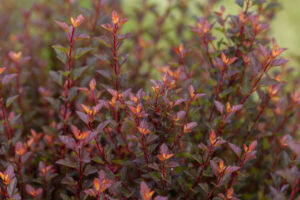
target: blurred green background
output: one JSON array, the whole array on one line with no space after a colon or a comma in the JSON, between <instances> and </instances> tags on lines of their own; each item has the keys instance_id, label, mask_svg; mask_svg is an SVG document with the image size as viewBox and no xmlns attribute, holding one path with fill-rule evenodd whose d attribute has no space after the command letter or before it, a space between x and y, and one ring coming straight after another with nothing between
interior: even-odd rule
<instances>
[{"instance_id":1,"label":"blurred green background","mask_svg":"<svg viewBox=\"0 0 300 200\"><path fill-rule=\"evenodd\" d=\"M300 6L300 0L279 0L280 4L282 5L280 10L276 14L275 18L271 24L271 33L272 37L276 38L278 43L282 47L284 47L289 49L288 53L294 54L298 54L300 47L300 41L299 37L300 27L300 14L299 10ZM235 0L222 0L216 4L214 10L219 10L220 5L224 5L226 9L226 13L235 14L240 10L239 6L235 4ZM126 12L130 14L133 8L141 4L142 0L122 0L122 6ZM148 0L148 2L153 2L158 5L161 12L163 12L167 5L168 0ZM204 2L207 0L190 0L191 2L190 7L193 12L193 2ZM190 25L195 24L195 22L190 22ZM195 13L195 15L200 16L199 14ZM81 1L87 1L83 0Z\"/></svg>"}]
</instances>

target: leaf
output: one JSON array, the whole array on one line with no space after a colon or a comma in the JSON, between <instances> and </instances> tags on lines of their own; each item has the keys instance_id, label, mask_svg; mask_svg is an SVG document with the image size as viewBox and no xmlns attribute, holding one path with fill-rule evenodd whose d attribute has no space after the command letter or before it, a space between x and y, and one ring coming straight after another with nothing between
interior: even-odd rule
<instances>
[{"instance_id":1,"label":"leaf","mask_svg":"<svg viewBox=\"0 0 300 200\"><path fill-rule=\"evenodd\" d=\"M254 150L256 148L257 144L257 140L254 140L249 146L249 150L250 152Z\"/></svg>"},{"instance_id":2,"label":"leaf","mask_svg":"<svg viewBox=\"0 0 300 200\"><path fill-rule=\"evenodd\" d=\"M63 159L59 159L61 160L56 161L56 164L58 164L71 168L75 168L75 164L73 163L69 160Z\"/></svg>"},{"instance_id":3,"label":"leaf","mask_svg":"<svg viewBox=\"0 0 300 200\"><path fill-rule=\"evenodd\" d=\"M234 151L237 156L240 157L241 155L241 148L231 143L229 143L230 148Z\"/></svg>"},{"instance_id":4,"label":"leaf","mask_svg":"<svg viewBox=\"0 0 300 200\"><path fill-rule=\"evenodd\" d=\"M18 95L14 95L16 96L9 97L6 102L6 106L7 108L20 96Z\"/></svg>"},{"instance_id":5,"label":"leaf","mask_svg":"<svg viewBox=\"0 0 300 200\"><path fill-rule=\"evenodd\" d=\"M132 37L132 34L130 33L126 33L128 34L120 34L117 39L118 39L119 43L120 42L128 38Z\"/></svg>"},{"instance_id":6,"label":"leaf","mask_svg":"<svg viewBox=\"0 0 300 200\"><path fill-rule=\"evenodd\" d=\"M296 142L296 141L292 139L288 139L286 142L287 146L293 151L295 155L300 156L300 144Z\"/></svg>"},{"instance_id":7,"label":"leaf","mask_svg":"<svg viewBox=\"0 0 300 200\"><path fill-rule=\"evenodd\" d=\"M103 132L103 129L112 121L108 120L105 120L107 121L102 122L97 126L96 130L99 132Z\"/></svg>"},{"instance_id":8,"label":"leaf","mask_svg":"<svg viewBox=\"0 0 300 200\"><path fill-rule=\"evenodd\" d=\"M76 50L75 57L73 58L78 59L90 51L94 49L90 47L85 47L87 48L79 48Z\"/></svg>"},{"instance_id":9,"label":"leaf","mask_svg":"<svg viewBox=\"0 0 300 200\"><path fill-rule=\"evenodd\" d=\"M75 41L79 41L84 39L88 39L91 37L89 35L85 34L81 34L75 37Z\"/></svg>"},{"instance_id":10,"label":"leaf","mask_svg":"<svg viewBox=\"0 0 300 200\"><path fill-rule=\"evenodd\" d=\"M107 24L102 24L101 27L110 32L114 31L113 30L113 26L112 28L111 24L105 23Z\"/></svg>"},{"instance_id":11,"label":"leaf","mask_svg":"<svg viewBox=\"0 0 300 200\"><path fill-rule=\"evenodd\" d=\"M168 200L168 198L166 197L161 196L157 196L153 199L156 200Z\"/></svg>"},{"instance_id":12,"label":"leaf","mask_svg":"<svg viewBox=\"0 0 300 200\"><path fill-rule=\"evenodd\" d=\"M258 44L260 52L262 53L265 58L269 57L269 52L268 51L263 45L259 44Z\"/></svg>"},{"instance_id":13,"label":"leaf","mask_svg":"<svg viewBox=\"0 0 300 200\"><path fill-rule=\"evenodd\" d=\"M270 65L273 66L280 66L285 64L289 62L289 60L281 58L279 59L274 59L271 63Z\"/></svg>"},{"instance_id":14,"label":"leaf","mask_svg":"<svg viewBox=\"0 0 300 200\"><path fill-rule=\"evenodd\" d=\"M88 175L96 173L98 170L97 168L90 165L86 165L86 168L85 166L83 174L86 176L88 176Z\"/></svg>"},{"instance_id":15,"label":"leaf","mask_svg":"<svg viewBox=\"0 0 300 200\"><path fill-rule=\"evenodd\" d=\"M55 20L55 21L65 32L69 34L69 26L64 22L60 22L62 21Z\"/></svg>"},{"instance_id":16,"label":"leaf","mask_svg":"<svg viewBox=\"0 0 300 200\"><path fill-rule=\"evenodd\" d=\"M68 48L64 47L63 46L58 44L59 45L52 45L52 49L53 47L54 49L63 53L67 54L69 50Z\"/></svg>"},{"instance_id":17,"label":"leaf","mask_svg":"<svg viewBox=\"0 0 300 200\"><path fill-rule=\"evenodd\" d=\"M179 111L178 113L177 111L176 118L178 120L179 120L183 118L185 116L186 112L187 111Z\"/></svg>"},{"instance_id":18,"label":"leaf","mask_svg":"<svg viewBox=\"0 0 300 200\"><path fill-rule=\"evenodd\" d=\"M95 56L101 61L107 64L111 63L110 62L109 57L107 55L103 54L96 54Z\"/></svg>"},{"instance_id":19,"label":"leaf","mask_svg":"<svg viewBox=\"0 0 300 200\"><path fill-rule=\"evenodd\" d=\"M108 38L109 37L104 36L101 36L96 38L99 42L99 43L109 48L113 47L112 46Z\"/></svg>"},{"instance_id":20,"label":"leaf","mask_svg":"<svg viewBox=\"0 0 300 200\"><path fill-rule=\"evenodd\" d=\"M236 5L237 3L242 9L244 5L244 0L235 0Z\"/></svg>"},{"instance_id":21,"label":"leaf","mask_svg":"<svg viewBox=\"0 0 300 200\"><path fill-rule=\"evenodd\" d=\"M230 174L234 172L239 170L241 168L237 166L228 166L225 171L225 174Z\"/></svg>"},{"instance_id":22,"label":"leaf","mask_svg":"<svg viewBox=\"0 0 300 200\"><path fill-rule=\"evenodd\" d=\"M2 80L2 84L5 85L11 80L17 76L17 74L13 73L15 74L9 74L4 76Z\"/></svg>"},{"instance_id":23,"label":"leaf","mask_svg":"<svg viewBox=\"0 0 300 200\"><path fill-rule=\"evenodd\" d=\"M191 122L187 124L187 128L190 129L192 129L196 127L197 126L197 122Z\"/></svg>"},{"instance_id":24,"label":"leaf","mask_svg":"<svg viewBox=\"0 0 300 200\"><path fill-rule=\"evenodd\" d=\"M166 167L170 168L174 168L180 166L178 162L172 161L171 161L167 163Z\"/></svg>"},{"instance_id":25,"label":"leaf","mask_svg":"<svg viewBox=\"0 0 300 200\"><path fill-rule=\"evenodd\" d=\"M205 144L201 143L197 146L202 150L204 151L208 151L208 148Z\"/></svg>"},{"instance_id":26,"label":"leaf","mask_svg":"<svg viewBox=\"0 0 300 200\"><path fill-rule=\"evenodd\" d=\"M231 109L232 112L234 112L238 111L242 109L243 105L239 104L240 105L234 105Z\"/></svg>"},{"instance_id":27,"label":"leaf","mask_svg":"<svg viewBox=\"0 0 300 200\"><path fill-rule=\"evenodd\" d=\"M88 115L85 114L85 113L78 111L76 111L76 112L79 117L84 123L89 124L89 119Z\"/></svg>"},{"instance_id":28,"label":"leaf","mask_svg":"<svg viewBox=\"0 0 300 200\"><path fill-rule=\"evenodd\" d=\"M7 191L9 197L10 195L10 197L14 195L17 191L17 178L13 178L9 185L8 186Z\"/></svg>"},{"instance_id":29,"label":"leaf","mask_svg":"<svg viewBox=\"0 0 300 200\"><path fill-rule=\"evenodd\" d=\"M210 160L210 164L212 169L213 174L217 177L219 173L218 170L218 166L215 162L214 160Z\"/></svg>"},{"instance_id":30,"label":"leaf","mask_svg":"<svg viewBox=\"0 0 300 200\"><path fill-rule=\"evenodd\" d=\"M103 76L104 77L108 79L110 79L112 75L111 74L108 70L97 70L96 72Z\"/></svg>"},{"instance_id":31,"label":"leaf","mask_svg":"<svg viewBox=\"0 0 300 200\"><path fill-rule=\"evenodd\" d=\"M178 105L186 101L186 99L179 99L175 101L174 105Z\"/></svg>"},{"instance_id":32,"label":"leaf","mask_svg":"<svg viewBox=\"0 0 300 200\"><path fill-rule=\"evenodd\" d=\"M74 149L76 145L76 143L74 139L75 138L73 138L69 136L59 136L59 138L62 142L62 143L66 145L67 148Z\"/></svg>"},{"instance_id":33,"label":"leaf","mask_svg":"<svg viewBox=\"0 0 300 200\"><path fill-rule=\"evenodd\" d=\"M93 189L88 189L84 191L85 193L91 196L96 197L97 194L95 190Z\"/></svg>"},{"instance_id":34,"label":"leaf","mask_svg":"<svg viewBox=\"0 0 300 200\"><path fill-rule=\"evenodd\" d=\"M119 64L120 66L125 63L128 59L129 55L127 54L125 55L123 55L119 57Z\"/></svg>"},{"instance_id":35,"label":"leaf","mask_svg":"<svg viewBox=\"0 0 300 200\"><path fill-rule=\"evenodd\" d=\"M67 54L68 50L66 50L63 46L57 45L55 45L51 47L55 48L54 49L56 53L57 57L62 63L66 64L67 62Z\"/></svg>"},{"instance_id":36,"label":"leaf","mask_svg":"<svg viewBox=\"0 0 300 200\"><path fill-rule=\"evenodd\" d=\"M105 162L101 159L103 158L97 157L93 157L92 160L93 161L100 164L104 164Z\"/></svg>"},{"instance_id":37,"label":"leaf","mask_svg":"<svg viewBox=\"0 0 300 200\"><path fill-rule=\"evenodd\" d=\"M169 150L166 144L162 144L160 148L160 154L168 154L169 152Z\"/></svg>"},{"instance_id":38,"label":"leaf","mask_svg":"<svg viewBox=\"0 0 300 200\"><path fill-rule=\"evenodd\" d=\"M89 163L91 161L89 153L86 151L82 151L82 155L81 159L83 163Z\"/></svg>"},{"instance_id":39,"label":"leaf","mask_svg":"<svg viewBox=\"0 0 300 200\"><path fill-rule=\"evenodd\" d=\"M222 114L223 114L224 110L224 106L221 102L217 101L214 102L214 103L218 111Z\"/></svg>"},{"instance_id":40,"label":"leaf","mask_svg":"<svg viewBox=\"0 0 300 200\"><path fill-rule=\"evenodd\" d=\"M72 80L76 81L74 80L76 80L87 70L88 66L86 66L82 67L76 68L71 71L71 76Z\"/></svg>"},{"instance_id":41,"label":"leaf","mask_svg":"<svg viewBox=\"0 0 300 200\"><path fill-rule=\"evenodd\" d=\"M50 71L49 74L50 76L54 81L55 82L59 85L62 86L63 84L63 78L62 74L55 71Z\"/></svg>"}]
</instances>

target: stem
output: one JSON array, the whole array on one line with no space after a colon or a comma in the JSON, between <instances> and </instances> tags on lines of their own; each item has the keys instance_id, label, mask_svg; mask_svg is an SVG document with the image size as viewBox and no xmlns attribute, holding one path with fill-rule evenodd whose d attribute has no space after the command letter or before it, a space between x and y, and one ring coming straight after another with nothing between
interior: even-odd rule
<instances>
[{"instance_id":1,"label":"stem","mask_svg":"<svg viewBox=\"0 0 300 200\"><path fill-rule=\"evenodd\" d=\"M267 70L269 65L273 59L272 60L272 56L269 61L269 57L268 59L266 59L263 72L261 73L259 77L254 83L248 95L243 98L241 102L242 106L246 101L252 94L255 90L257 85L260 81Z\"/></svg>"},{"instance_id":2,"label":"stem","mask_svg":"<svg viewBox=\"0 0 300 200\"><path fill-rule=\"evenodd\" d=\"M18 165L18 173L20 180L19 184L20 192L21 197L23 198L23 188L24 188L23 184L23 180L21 170L22 172L21 160L21 156L18 156L17 167Z\"/></svg>"},{"instance_id":3,"label":"stem","mask_svg":"<svg viewBox=\"0 0 300 200\"><path fill-rule=\"evenodd\" d=\"M149 161L148 156L146 144L144 143L145 137L142 133L141 135L142 139L141 137L141 143L143 148L145 159L145 160L148 166Z\"/></svg>"},{"instance_id":4,"label":"stem","mask_svg":"<svg viewBox=\"0 0 300 200\"><path fill-rule=\"evenodd\" d=\"M196 186L200 180L203 174L204 170L208 164L210 156L211 153L214 148L213 149L214 145L215 144L210 144L209 150L204 164L203 164L200 172L198 176L195 180L192 186L192 188Z\"/></svg>"},{"instance_id":5,"label":"stem","mask_svg":"<svg viewBox=\"0 0 300 200\"><path fill-rule=\"evenodd\" d=\"M44 190L43 197L46 198L47 196L47 191L48 183L46 178L46 174L45 173L43 179L44 177Z\"/></svg>"},{"instance_id":6,"label":"stem","mask_svg":"<svg viewBox=\"0 0 300 200\"><path fill-rule=\"evenodd\" d=\"M165 162L163 159L162 164L162 176L163 174L162 183L163 190L165 193L165 184L166 184L165 180L166 176L165 167Z\"/></svg>"},{"instance_id":7,"label":"stem","mask_svg":"<svg viewBox=\"0 0 300 200\"><path fill-rule=\"evenodd\" d=\"M182 54L180 54L179 58L180 56L180 63L183 67L185 75L186 75L186 79L189 79L190 78L190 74L187 72L187 68L185 64L184 58Z\"/></svg>"},{"instance_id":8,"label":"stem","mask_svg":"<svg viewBox=\"0 0 300 200\"><path fill-rule=\"evenodd\" d=\"M267 70L269 65L273 59L272 55L271 58L267 58L264 63L267 63L263 65L265 67L263 67L264 69L262 73L261 73L259 77L254 83L248 95L246 96L242 99L240 104L243 105L252 94L252 93L257 90L255 90L257 85L260 81ZM217 133L215 134L219 135L217 136L222 135L222 129L225 125L225 123L224 123L227 117L227 112L224 119L223 117L223 119L219 128L218 129Z\"/></svg>"},{"instance_id":9,"label":"stem","mask_svg":"<svg viewBox=\"0 0 300 200\"><path fill-rule=\"evenodd\" d=\"M118 64L117 49L117 44L118 46L116 38L118 29L118 25L116 24L114 25L113 38L113 49L112 49L114 64L113 62L113 66L116 78L115 76L115 88L118 92L119 88L118 78L119 74Z\"/></svg>"},{"instance_id":10,"label":"stem","mask_svg":"<svg viewBox=\"0 0 300 200\"><path fill-rule=\"evenodd\" d=\"M16 83L17 92L18 96L17 100L19 107L21 111L21 119L23 126L24 129L25 127L24 116L24 112L22 100L21 84L20 81L20 68L17 61L15 62L14 63L17 70Z\"/></svg>"},{"instance_id":11,"label":"stem","mask_svg":"<svg viewBox=\"0 0 300 200\"><path fill-rule=\"evenodd\" d=\"M5 106L4 108L2 101L2 97L0 100L0 105L2 113L2 115L1 115L3 120L4 120L5 127L6 127L8 141L9 140L13 137L13 132L11 126L10 126L8 118L6 116L6 111ZM0 91L1 93L1 88Z\"/></svg>"},{"instance_id":12,"label":"stem","mask_svg":"<svg viewBox=\"0 0 300 200\"><path fill-rule=\"evenodd\" d=\"M81 141L79 141L79 148L78 152L79 164L79 178L77 188L76 197L77 195L77 200L81 199L80 198L81 191L82 177L83 177L82 172L82 160L81 153L81 149L80 144L81 146Z\"/></svg>"},{"instance_id":13,"label":"stem","mask_svg":"<svg viewBox=\"0 0 300 200\"><path fill-rule=\"evenodd\" d=\"M222 70L221 73L219 85L216 89L216 93L215 100L216 102L219 98L219 93L223 84L223 79L224 73L227 67L228 66L224 65ZM213 101L213 105L211 109L209 119L209 123L212 119L212 115L214 111L215 108L214 103Z\"/></svg>"},{"instance_id":14,"label":"stem","mask_svg":"<svg viewBox=\"0 0 300 200\"><path fill-rule=\"evenodd\" d=\"M187 107L187 110L185 114L185 118L183 123L182 130L178 137L175 140L171 148L172 149L174 149L177 145L184 134L184 127L188 120L188 115L193 99L193 97L191 97L189 103Z\"/></svg>"},{"instance_id":15,"label":"stem","mask_svg":"<svg viewBox=\"0 0 300 200\"><path fill-rule=\"evenodd\" d=\"M95 17L92 27L92 32L94 32L96 28L97 23L97 19L100 13L100 9L101 1L103 0L98 0L95 11Z\"/></svg>"},{"instance_id":16,"label":"stem","mask_svg":"<svg viewBox=\"0 0 300 200\"><path fill-rule=\"evenodd\" d=\"M114 24L113 39L113 48L111 49L112 51L114 63L113 62L113 67L115 75L115 81L114 86L115 84L115 89L119 95L119 74L118 57L117 48L118 44L117 37L117 32L119 28L117 24ZM125 147L129 154L131 152L129 148L125 137L122 132L121 127L122 129L122 123L120 120L120 111L118 110L116 111L114 107L114 112L116 112L116 116L115 117L117 125L117 132L121 137L124 143L125 143ZM118 95L117 100L120 102L119 96Z\"/></svg>"},{"instance_id":17,"label":"stem","mask_svg":"<svg viewBox=\"0 0 300 200\"><path fill-rule=\"evenodd\" d=\"M65 88L65 103L63 116L64 124L63 130L63 134L64 136L67 130L67 121L66 123L68 116L67 118L68 111L70 104L69 100L68 99L69 91L72 85L70 75L71 70L72 66L72 58L71 58L73 46L73 40L75 31L75 27L73 25L72 28L72 32L69 39L70 39L70 46L68 56L68 60L67 69L68 73L67 80L67 86Z\"/></svg>"},{"instance_id":18,"label":"stem","mask_svg":"<svg viewBox=\"0 0 300 200\"><path fill-rule=\"evenodd\" d=\"M290 194L289 200L293 200L296 194L299 190L299 188L300 176L299 176L292 190L291 195Z\"/></svg>"},{"instance_id":19,"label":"stem","mask_svg":"<svg viewBox=\"0 0 300 200\"><path fill-rule=\"evenodd\" d=\"M237 176L239 171L240 171L243 166L245 162L246 156L246 154L244 154L243 159L240 160L240 169L238 171L234 172L234 173L231 177L231 179L229 183L228 188L229 188L233 185L235 180Z\"/></svg>"},{"instance_id":20,"label":"stem","mask_svg":"<svg viewBox=\"0 0 300 200\"><path fill-rule=\"evenodd\" d=\"M5 194L4 194L6 199L10 198L8 196L8 187L9 186L5 185Z\"/></svg>"},{"instance_id":21,"label":"stem","mask_svg":"<svg viewBox=\"0 0 300 200\"><path fill-rule=\"evenodd\" d=\"M263 113L266 107L271 99L271 95L269 95L266 101L263 105L260 111L256 117L253 124L252 125L244 138L242 144L244 144L247 140L251 132L255 126L259 119Z\"/></svg>"},{"instance_id":22,"label":"stem","mask_svg":"<svg viewBox=\"0 0 300 200\"><path fill-rule=\"evenodd\" d=\"M225 170L218 176L217 181L213 189L208 196L207 200L211 199L213 196L218 186L218 185L224 174L224 172Z\"/></svg>"}]
</instances>

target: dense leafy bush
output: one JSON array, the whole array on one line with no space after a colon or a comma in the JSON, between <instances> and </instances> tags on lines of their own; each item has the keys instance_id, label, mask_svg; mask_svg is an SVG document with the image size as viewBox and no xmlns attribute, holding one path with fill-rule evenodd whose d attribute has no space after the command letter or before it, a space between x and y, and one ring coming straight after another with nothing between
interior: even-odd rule
<instances>
[{"instance_id":1,"label":"dense leafy bush","mask_svg":"<svg viewBox=\"0 0 300 200\"><path fill-rule=\"evenodd\" d=\"M283 48L279 47L275 39L269 38L269 23L278 7L277 1L249 0L237 0L241 11L236 15L226 15L224 6L214 11L215 1L195 5L195 9L200 17L197 22L190 10L192 1L167 1L166 10L161 14L155 5L145 0L138 5L128 20L117 1L94 0L90 2L91 7L81 8L76 1L36 1L27 9L21 9L20 1L3 1L1 7L1 64L0 72L1 112L1 146L0 157L1 199L142 199L147 200L182 199L299 199L299 160L300 156L299 133L299 96L296 89L299 83L292 68L287 66L288 60L282 57Z\"/></svg>"}]
</instances>

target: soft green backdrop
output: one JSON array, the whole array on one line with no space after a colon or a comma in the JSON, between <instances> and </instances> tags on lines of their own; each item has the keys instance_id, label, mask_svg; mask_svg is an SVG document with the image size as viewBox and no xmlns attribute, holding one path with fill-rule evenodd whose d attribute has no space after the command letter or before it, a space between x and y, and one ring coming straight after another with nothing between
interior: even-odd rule
<instances>
[{"instance_id":1,"label":"soft green backdrop","mask_svg":"<svg viewBox=\"0 0 300 200\"><path fill-rule=\"evenodd\" d=\"M288 48L290 53L296 54L300 53L300 40L299 36L300 30L300 0L281 0L279 1L282 5L282 8L277 14L274 20L271 25L272 30L271 33L277 40L277 41L280 46ZM224 5L227 13L237 13L240 8L235 4L234 0L223 0L217 4L215 9L219 10L218 9L220 5ZM131 8L142 2L142 0L123 0L121 5L125 8L126 12L130 13ZM152 1L160 5L160 9L162 12L165 8L168 0L147 0ZM197 0L202 2L206 0ZM193 2L196 0L191 0L189 1ZM87 1L83 0L81 1ZM192 9L192 4L191 7Z\"/></svg>"}]
</instances>

